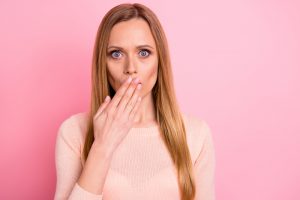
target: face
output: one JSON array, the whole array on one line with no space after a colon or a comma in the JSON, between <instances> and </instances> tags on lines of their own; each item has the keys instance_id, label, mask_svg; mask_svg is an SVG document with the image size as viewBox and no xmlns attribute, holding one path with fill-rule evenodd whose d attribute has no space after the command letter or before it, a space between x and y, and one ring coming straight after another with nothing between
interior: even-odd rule
<instances>
[{"instance_id":1,"label":"face","mask_svg":"<svg viewBox=\"0 0 300 200\"><path fill-rule=\"evenodd\" d=\"M112 29L110 35L107 51L107 73L109 82L115 92L130 75L132 78L139 77L142 87L140 93L142 97L150 92L155 84L157 79L158 59L155 42L147 22L142 19L133 19L117 23Z\"/></svg>"}]
</instances>

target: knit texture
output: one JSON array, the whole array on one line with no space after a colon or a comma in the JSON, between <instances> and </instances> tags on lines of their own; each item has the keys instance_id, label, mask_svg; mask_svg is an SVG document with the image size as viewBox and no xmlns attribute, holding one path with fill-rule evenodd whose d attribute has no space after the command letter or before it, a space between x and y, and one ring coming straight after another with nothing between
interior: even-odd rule
<instances>
[{"instance_id":1,"label":"knit texture","mask_svg":"<svg viewBox=\"0 0 300 200\"><path fill-rule=\"evenodd\" d=\"M83 155L83 149L85 136L87 128L87 113L76 113L63 121L58 130L56 142L55 157L56 172L57 178L54 200L64 200L68 199L75 200L133 200L137 199L150 200L180 200L179 186L177 180L176 169L172 162L171 156L162 139L160 130L158 125L147 127L137 127L131 128L128 134L115 151L111 163L110 168L107 174L102 194L98 195L89 192L76 183L84 166ZM187 141L194 167L196 186L196 196L195 200L215 200L215 186L214 182L215 166L215 153L211 131L206 121L190 115L182 113L187 134Z\"/></svg>"}]
</instances>

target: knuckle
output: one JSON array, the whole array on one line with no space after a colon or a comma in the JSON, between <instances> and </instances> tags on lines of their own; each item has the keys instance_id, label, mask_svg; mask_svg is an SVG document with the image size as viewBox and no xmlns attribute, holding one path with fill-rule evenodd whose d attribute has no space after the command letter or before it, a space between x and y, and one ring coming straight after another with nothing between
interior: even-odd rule
<instances>
[{"instance_id":1,"label":"knuckle","mask_svg":"<svg viewBox=\"0 0 300 200\"><path fill-rule=\"evenodd\" d=\"M139 103L141 102L137 101L134 107L134 110L137 110L140 104Z\"/></svg>"},{"instance_id":2,"label":"knuckle","mask_svg":"<svg viewBox=\"0 0 300 200\"><path fill-rule=\"evenodd\" d=\"M129 107L127 108L133 108L134 105L132 101L130 101L127 106Z\"/></svg>"},{"instance_id":3,"label":"knuckle","mask_svg":"<svg viewBox=\"0 0 300 200\"><path fill-rule=\"evenodd\" d=\"M118 126L123 126L124 122L124 120L122 116L117 117L114 121L117 125L118 123Z\"/></svg>"},{"instance_id":4,"label":"knuckle","mask_svg":"<svg viewBox=\"0 0 300 200\"><path fill-rule=\"evenodd\" d=\"M123 113L122 111L121 120L124 122L128 121L127 120L127 116L125 111L125 109Z\"/></svg>"},{"instance_id":5,"label":"knuckle","mask_svg":"<svg viewBox=\"0 0 300 200\"><path fill-rule=\"evenodd\" d=\"M115 115L111 110L106 112L108 114L106 114L108 118L112 119L116 116Z\"/></svg>"},{"instance_id":6,"label":"knuckle","mask_svg":"<svg viewBox=\"0 0 300 200\"><path fill-rule=\"evenodd\" d=\"M103 110L101 114L106 117L108 116L108 111L107 110Z\"/></svg>"},{"instance_id":7,"label":"knuckle","mask_svg":"<svg viewBox=\"0 0 300 200\"><path fill-rule=\"evenodd\" d=\"M122 117L121 113L119 112L117 112L114 117L114 120L119 121Z\"/></svg>"}]
</instances>

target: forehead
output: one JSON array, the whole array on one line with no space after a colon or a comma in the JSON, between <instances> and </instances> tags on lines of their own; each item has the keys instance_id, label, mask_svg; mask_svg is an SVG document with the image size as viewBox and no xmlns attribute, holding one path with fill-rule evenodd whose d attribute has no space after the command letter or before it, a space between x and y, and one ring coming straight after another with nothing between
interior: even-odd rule
<instances>
[{"instance_id":1,"label":"forehead","mask_svg":"<svg viewBox=\"0 0 300 200\"><path fill-rule=\"evenodd\" d=\"M137 19L132 19L127 21L123 21L118 23L112 28L109 39L109 44L111 45L115 45L124 47L128 47L134 45L134 46L146 44L150 45L154 47L155 47L155 41L153 37L150 29L149 26L145 20L139 18Z\"/></svg>"}]
</instances>

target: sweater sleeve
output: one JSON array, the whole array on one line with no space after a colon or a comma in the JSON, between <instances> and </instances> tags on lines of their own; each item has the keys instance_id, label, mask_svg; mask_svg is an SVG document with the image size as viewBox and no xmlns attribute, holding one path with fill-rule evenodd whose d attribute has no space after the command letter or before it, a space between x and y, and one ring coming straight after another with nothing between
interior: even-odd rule
<instances>
[{"instance_id":1,"label":"sweater sleeve","mask_svg":"<svg viewBox=\"0 0 300 200\"><path fill-rule=\"evenodd\" d=\"M213 140L210 127L209 128L208 124L204 121L203 120L200 128L200 132L201 130L203 134L203 145L201 150L194 164L196 183L196 195L195 200L215 200L215 185L214 181L215 165L215 152L214 147Z\"/></svg>"},{"instance_id":2,"label":"sweater sleeve","mask_svg":"<svg viewBox=\"0 0 300 200\"><path fill-rule=\"evenodd\" d=\"M94 194L87 191L80 186L77 182L82 170L80 145L81 147L80 138L80 129L74 118L70 117L61 124L58 130L56 141L55 152L56 179L56 189L54 197L54 200L102 200L102 194L100 195Z\"/></svg>"}]
</instances>

